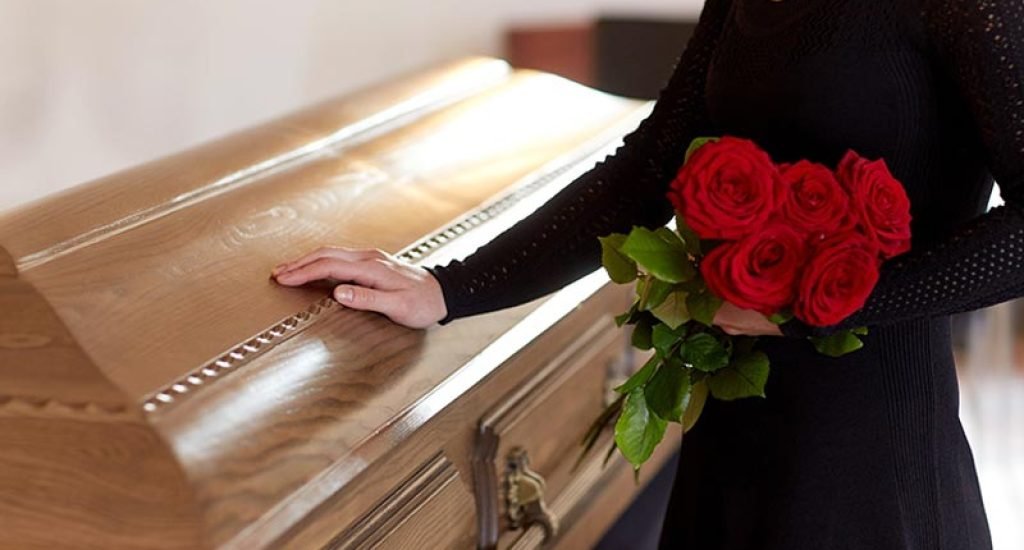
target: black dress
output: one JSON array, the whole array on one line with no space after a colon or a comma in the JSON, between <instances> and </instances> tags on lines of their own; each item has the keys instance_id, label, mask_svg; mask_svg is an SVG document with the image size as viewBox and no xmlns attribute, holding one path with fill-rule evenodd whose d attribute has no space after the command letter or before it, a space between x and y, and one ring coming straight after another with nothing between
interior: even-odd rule
<instances>
[{"instance_id":1,"label":"black dress","mask_svg":"<svg viewBox=\"0 0 1024 550\"><path fill-rule=\"evenodd\" d=\"M536 299L600 267L598 236L640 225L662 226L673 214L664 194L693 136L731 134L754 139L779 161L807 158L834 166L847 147L871 158L883 157L910 194L914 219L912 252L888 263L867 305L840 326L871 326L864 349L837 360L819 356L802 336L838 328L812 329L793 320L783 326L784 337L760 339L773 364L765 398L710 403L696 428L686 436L661 543L664 548L723 549L986 549L991 543L973 462L958 416L958 390L951 351L949 315L1024 295L1024 1L1011 0L707 0L697 28L650 116L623 140L625 144L531 215L464 260L430 268L442 286L449 314L442 323ZM994 175L1006 204L983 214Z\"/></svg>"}]
</instances>

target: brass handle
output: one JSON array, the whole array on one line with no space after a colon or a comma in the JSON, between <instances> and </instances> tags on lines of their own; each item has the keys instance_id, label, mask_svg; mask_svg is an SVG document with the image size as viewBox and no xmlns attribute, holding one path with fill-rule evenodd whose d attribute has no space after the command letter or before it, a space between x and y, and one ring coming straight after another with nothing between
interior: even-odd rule
<instances>
[{"instance_id":1,"label":"brass handle","mask_svg":"<svg viewBox=\"0 0 1024 550\"><path fill-rule=\"evenodd\" d=\"M548 508L544 499L545 481L540 475L529 468L529 460L527 452L521 448L515 448L509 453L505 478L506 502L506 513L511 529L526 529L535 523L543 529L545 542L558 534L558 519Z\"/></svg>"}]
</instances>

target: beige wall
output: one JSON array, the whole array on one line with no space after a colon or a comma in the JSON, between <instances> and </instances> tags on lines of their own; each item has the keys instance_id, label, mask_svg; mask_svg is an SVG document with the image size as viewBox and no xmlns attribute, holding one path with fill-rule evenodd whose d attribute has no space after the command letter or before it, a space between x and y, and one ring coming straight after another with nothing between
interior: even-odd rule
<instances>
[{"instance_id":1,"label":"beige wall","mask_svg":"<svg viewBox=\"0 0 1024 550\"><path fill-rule=\"evenodd\" d=\"M694 15L699 11L702 0L133 0L0 0L0 209L133 165L329 96L341 93L407 70L467 54L500 55L501 31L508 22L580 18L600 12Z\"/></svg>"}]
</instances>

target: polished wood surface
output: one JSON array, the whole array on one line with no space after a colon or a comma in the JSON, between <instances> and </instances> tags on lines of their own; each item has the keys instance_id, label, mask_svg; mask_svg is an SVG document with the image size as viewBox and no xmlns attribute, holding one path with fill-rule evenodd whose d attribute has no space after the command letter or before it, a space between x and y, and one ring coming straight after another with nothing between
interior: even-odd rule
<instances>
[{"instance_id":1,"label":"polished wood surface","mask_svg":"<svg viewBox=\"0 0 1024 550\"><path fill-rule=\"evenodd\" d=\"M624 115L625 102L549 77L514 74L462 101L381 122L376 139L363 138L319 149L282 168L268 168L231 187L179 204L173 198L205 187L212 178L225 178L224 169L195 175L180 168L211 164L205 153L168 159L145 173L133 173L89 186L79 194L96 197L100 208L77 201L74 192L12 218L19 231L0 224L4 245L23 266L21 274L46 296L84 348L115 383L140 398L224 351L224 342L241 342L311 303L310 290L278 290L266 275L277 261L323 243L379 247L393 253L447 221L471 209L548 160L566 151ZM232 174L264 161L245 146L267 130L239 136L242 159L231 163ZM306 116L284 124L298 137L290 145L297 148L326 132L301 132L303 120L314 117ZM76 248L62 248L77 235L93 232L95 236ZM465 89L480 88L474 65L466 77ZM54 230L44 241L41 220L51 220ZM348 111L327 104L328 113ZM18 224L25 216L36 223Z\"/></svg>"},{"instance_id":2,"label":"polished wood surface","mask_svg":"<svg viewBox=\"0 0 1024 550\"><path fill-rule=\"evenodd\" d=\"M100 541L109 546L145 548L184 548L200 546L201 522L192 491L170 449L145 420L143 411L107 381L84 353L40 294L30 285L18 278L12 258L0 249L0 373L3 381L0 405L0 545L12 548L51 547L55 542Z\"/></svg>"},{"instance_id":3,"label":"polished wood surface","mask_svg":"<svg viewBox=\"0 0 1024 550\"><path fill-rule=\"evenodd\" d=\"M328 297L328 286L286 289L268 279L271 265L324 243L378 247L413 263L438 263L465 255L520 219L606 154L648 111L649 105L610 96L550 75L512 70L499 60L471 58L348 96L0 215L0 432L16 444L0 449L0 511L5 547L305 548L486 547L478 532L480 510L492 510L500 547L532 545L530 530L509 527L502 490L503 462L514 448L526 448L555 508L572 517L582 514L580 497L602 478L600 467L571 471L579 437L601 405L608 381L636 363L610 316L628 307L628 290L595 273L540 301L427 330L405 329L378 315L343 309ZM494 491L486 492L473 479L483 426L495 426Z\"/></svg>"}]
</instances>

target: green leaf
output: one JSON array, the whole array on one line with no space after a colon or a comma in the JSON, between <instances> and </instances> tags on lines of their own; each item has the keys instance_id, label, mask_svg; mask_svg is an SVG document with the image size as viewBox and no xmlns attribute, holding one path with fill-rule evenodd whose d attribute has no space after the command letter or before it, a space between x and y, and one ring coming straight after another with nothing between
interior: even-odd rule
<instances>
[{"instance_id":1,"label":"green leaf","mask_svg":"<svg viewBox=\"0 0 1024 550\"><path fill-rule=\"evenodd\" d=\"M686 252L686 246L679 234L668 227L661 227L655 230L655 234L658 236L673 248L684 253Z\"/></svg>"},{"instance_id":2,"label":"green leaf","mask_svg":"<svg viewBox=\"0 0 1024 550\"><path fill-rule=\"evenodd\" d=\"M626 459L637 469L649 458L664 436L667 422L656 415L648 408L644 388L637 387L628 393L624 406L615 427L615 443Z\"/></svg>"},{"instance_id":3,"label":"green leaf","mask_svg":"<svg viewBox=\"0 0 1024 550\"><path fill-rule=\"evenodd\" d=\"M694 294L706 291L707 287L703 279L699 277L696 277L689 281L675 285L676 288L686 291L689 294Z\"/></svg>"},{"instance_id":4,"label":"green leaf","mask_svg":"<svg viewBox=\"0 0 1024 550\"><path fill-rule=\"evenodd\" d=\"M639 309L650 311L664 303L665 299L673 292L673 284L665 282L651 276L647 281L646 297Z\"/></svg>"},{"instance_id":5,"label":"green leaf","mask_svg":"<svg viewBox=\"0 0 1024 550\"><path fill-rule=\"evenodd\" d=\"M778 312L768 317L770 321L776 324L782 324L792 319L794 315L790 312Z\"/></svg>"},{"instance_id":6,"label":"green leaf","mask_svg":"<svg viewBox=\"0 0 1024 550\"><path fill-rule=\"evenodd\" d=\"M682 332L661 323L654 325L652 332L652 344L657 352L663 357L668 357L670 348L679 342Z\"/></svg>"},{"instance_id":7,"label":"green leaf","mask_svg":"<svg viewBox=\"0 0 1024 550\"><path fill-rule=\"evenodd\" d=\"M649 350L652 348L652 327L648 317L641 317L635 325L632 333L631 340L632 345L638 349Z\"/></svg>"},{"instance_id":8,"label":"green leaf","mask_svg":"<svg viewBox=\"0 0 1024 550\"><path fill-rule=\"evenodd\" d=\"M726 401L755 396L764 397L764 388L769 372L769 359L763 352L755 352L740 356L725 368L717 372L708 379L708 385L710 392L715 398Z\"/></svg>"},{"instance_id":9,"label":"green leaf","mask_svg":"<svg viewBox=\"0 0 1024 550\"><path fill-rule=\"evenodd\" d=\"M809 337L809 338L819 353L831 357L838 357L857 350L863 347L863 343L852 330L843 330L824 337Z\"/></svg>"},{"instance_id":10,"label":"green leaf","mask_svg":"<svg viewBox=\"0 0 1024 550\"><path fill-rule=\"evenodd\" d=\"M857 328L850 329L852 333L858 335L867 335L869 331L867 327L857 327Z\"/></svg>"},{"instance_id":11,"label":"green leaf","mask_svg":"<svg viewBox=\"0 0 1024 550\"><path fill-rule=\"evenodd\" d=\"M704 407L709 392L707 384L704 380L692 385L690 394L681 422L684 432L688 432L696 423L700 416Z\"/></svg>"},{"instance_id":12,"label":"green leaf","mask_svg":"<svg viewBox=\"0 0 1024 550\"><path fill-rule=\"evenodd\" d=\"M661 360L660 356L654 355L646 362L642 368L632 375L622 384L613 390L621 394L627 394L637 388L642 388L652 376Z\"/></svg>"},{"instance_id":13,"label":"green leaf","mask_svg":"<svg viewBox=\"0 0 1024 550\"><path fill-rule=\"evenodd\" d=\"M670 360L665 363L649 381L645 388L645 394L648 406L654 414L667 421L681 422L683 413L688 403L691 387L688 373L679 362Z\"/></svg>"},{"instance_id":14,"label":"green leaf","mask_svg":"<svg viewBox=\"0 0 1024 550\"><path fill-rule=\"evenodd\" d=\"M621 252L621 248L627 238L625 234L614 233L603 237L599 237L602 251L602 263L611 280L620 284L628 283L636 279L638 270L635 262Z\"/></svg>"},{"instance_id":15,"label":"green leaf","mask_svg":"<svg viewBox=\"0 0 1024 550\"><path fill-rule=\"evenodd\" d=\"M715 372L727 366L729 362L729 354L723 345L713 335L706 333L698 333L688 338L681 349L681 356L684 362L691 365L697 370L705 372Z\"/></svg>"},{"instance_id":16,"label":"green leaf","mask_svg":"<svg viewBox=\"0 0 1024 550\"><path fill-rule=\"evenodd\" d=\"M628 324L635 321L638 311L639 311L637 302L634 302L628 311L619 315L614 318L615 322L618 327L622 327L624 324Z\"/></svg>"},{"instance_id":17,"label":"green leaf","mask_svg":"<svg viewBox=\"0 0 1024 550\"><path fill-rule=\"evenodd\" d=\"M676 230L684 242L684 247L687 253L695 257L700 255L701 251L701 241L698 235L686 222L682 216L676 215L675 219L676 223Z\"/></svg>"},{"instance_id":18,"label":"green leaf","mask_svg":"<svg viewBox=\"0 0 1024 550\"><path fill-rule=\"evenodd\" d=\"M668 295L661 304L651 310L651 314L674 330L691 319L691 315L687 303L687 292L680 290L676 290Z\"/></svg>"},{"instance_id":19,"label":"green leaf","mask_svg":"<svg viewBox=\"0 0 1024 550\"><path fill-rule=\"evenodd\" d=\"M631 232L621 248L622 253L635 261L644 269L659 279L672 283L684 282L693 278L696 272L688 257L678 248L667 242L654 232L644 227L636 226Z\"/></svg>"},{"instance_id":20,"label":"green leaf","mask_svg":"<svg viewBox=\"0 0 1024 550\"><path fill-rule=\"evenodd\" d=\"M692 140L685 154L684 163L688 161L691 155L699 148L707 143L712 142L718 141L719 137L699 137Z\"/></svg>"},{"instance_id":21,"label":"green leaf","mask_svg":"<svg viewBox=\"0 0 1024 550\"><path fill-rule=\"evenodd\" d=\"M715 315L723 303L722 299L716 296L711 291L705 290L701 292L689 294L687 298L687 305L690 314L693 319L707 326L712 326Z\"/></svg>"}]
</instances>

